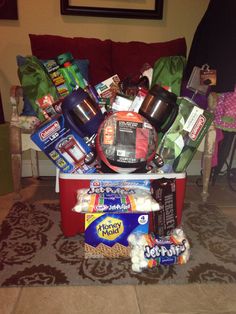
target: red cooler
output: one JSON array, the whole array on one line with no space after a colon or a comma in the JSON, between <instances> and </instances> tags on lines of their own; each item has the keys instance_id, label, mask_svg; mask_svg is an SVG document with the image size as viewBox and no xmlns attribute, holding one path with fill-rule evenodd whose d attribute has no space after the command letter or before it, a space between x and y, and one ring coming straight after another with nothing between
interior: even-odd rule
<instances>
[{"instance_id":1,"label":"red cooler","mask_svg":"<svg viewBox=\"0 0 236 314\"><path fill-rule=\"evenodd\" d=\"M186 178L186 174L182 173L150 174L118 174L114 173L110 174L100 174L96 173L90 174L77 174L59 173L59 186L60 196L61 218L61 223L63 234L66 236L74 236L79 233L84 233L84 214L78 213L71 210L75 205L77 201L77 190L83 188L90 188L90 180L147 180L152 180L164 178L176 178L176 202L177 224L181 224L182 215L182 211L184 203L185 194Z\"/></svg>"}]
</instances>

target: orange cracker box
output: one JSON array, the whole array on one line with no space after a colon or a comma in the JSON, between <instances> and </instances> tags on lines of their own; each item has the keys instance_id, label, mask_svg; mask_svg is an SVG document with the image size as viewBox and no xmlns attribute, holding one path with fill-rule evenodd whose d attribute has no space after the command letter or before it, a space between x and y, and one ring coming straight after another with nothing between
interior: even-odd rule
<instances>
[{"instance_id":1,"label":"orange cracker box","mask_svg":"<svg viewBox=\"0 0 236 314\"><path fill-rule=\"evenodd\" d=\"M113 101L117 93L120 92L119 84L120 80L119 76L116 73L115 75L96 85L95 88L99 97L104 98L108 98L111 100L111 104Z\"/></svg>"},{"instance_id":2,"label":"orange cracker box","mask_svg":"<svg viewBox=\"0 0 236 314\"><path fill-rule=\"evenodd\" d=\"M85 213L85 258L102 258L106 257L113 258L129 257L130 250L127 238L132 233L140 233L144 234L148 233L149 229L149 217L148 213Z\"/></svg>"}]
</instances>

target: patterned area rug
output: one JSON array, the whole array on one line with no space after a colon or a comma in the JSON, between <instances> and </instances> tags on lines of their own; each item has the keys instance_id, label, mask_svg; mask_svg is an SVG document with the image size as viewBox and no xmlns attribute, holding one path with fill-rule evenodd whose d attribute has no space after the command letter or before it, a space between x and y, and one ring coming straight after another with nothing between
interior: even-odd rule
<instances>
[{"instance_id":1,"label":"patterned area rug","mask_svg":"<svg viewBox=\"0 0 236 314\"><path fill-rule=\"evenodd\" d=\"M154 269L146 270L141 273L134 273L131 269L131 263L129 258L123 259L83 259L83 235L65 239L60 228L60 217L59 204L28 204L19 202L14 205L1 226L0 233L0 286L39 286L62 285L90 285L113 284L176 284L199 283L236 283L236 226L231 223L217 207L210 205L186 204L183 213L183 229L191 244L191 257L186 265L162 266Z\"/></svg>"}]
</instances>

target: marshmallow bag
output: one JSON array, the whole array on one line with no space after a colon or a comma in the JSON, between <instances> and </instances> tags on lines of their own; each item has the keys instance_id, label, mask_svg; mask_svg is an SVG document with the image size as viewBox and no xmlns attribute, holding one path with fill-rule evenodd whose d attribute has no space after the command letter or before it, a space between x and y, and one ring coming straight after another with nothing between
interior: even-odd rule
<instances>
[{"instance_id":1,"label":"marshmallow bag","mask_svg":"<svg viewBox=\"0 0 236 314\"><path fill-rule=\"evenodd\" d=\"M132 265L132 270L135 272L140 272L145 269L159 267L160 265L164 265L183 264L187 263L190 257L190 244L182 228L175 228L169 236L162 237L152 234L129 234L128 241L131 247L131 251L130 253Z\"/></svg>"}]
</instances>

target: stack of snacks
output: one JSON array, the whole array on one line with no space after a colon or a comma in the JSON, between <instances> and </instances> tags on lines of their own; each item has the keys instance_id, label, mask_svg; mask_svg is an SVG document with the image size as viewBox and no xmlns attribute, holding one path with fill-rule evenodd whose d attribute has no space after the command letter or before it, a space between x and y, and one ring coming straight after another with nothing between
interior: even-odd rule
<instances>
[{"instance_id":1,"label":"stack of snacks","mask_svg":"<svg viewBox=\"0 0 236 314\"><path fill-rule=\"evenodd\" d=\"M85 214L85 257L120 257L129 256L130 249L127 239L130 233L137 233L148 234L150 225L150 213L156 212L161 208L152 196L150 190L150 184L149 180L134 180L130 181L114 180L95 181L91 181L90 189L80 189L77 193L77 203L72 210Z\"/></svg>"}]
</instances>

